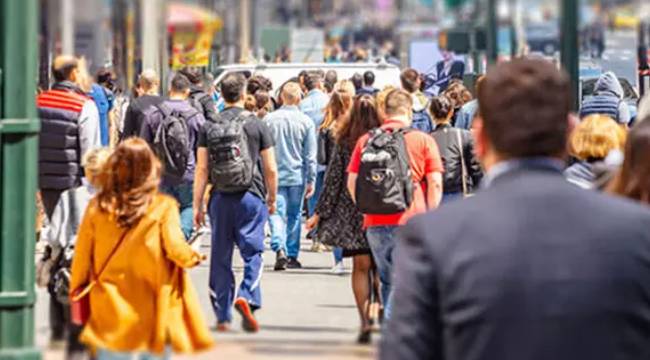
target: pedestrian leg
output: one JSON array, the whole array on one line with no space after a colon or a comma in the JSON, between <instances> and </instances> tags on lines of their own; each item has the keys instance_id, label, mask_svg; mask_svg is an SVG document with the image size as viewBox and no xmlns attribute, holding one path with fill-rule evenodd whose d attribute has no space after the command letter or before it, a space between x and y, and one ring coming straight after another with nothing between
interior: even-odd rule
<instances>
[{"instance_id":1,"label":"pedestrian leg","mask_svg":"<svg viewBox=\"0 0 650 360\"><path fill-rule=\"evenodd\" d=\"M270 245L272 250L277 253L279 251L287 252L287 224L286 220L287 206L287 187L278 187L276 202L276 212L270 216L271 240Z\"/></svg>"},{"instance_id":2,"label":"pedestrian leg","mask_svg":"<svg viewBox=\"0 0 650 360\"><path fill-rule=\"evenodd\" d=\"M180 209L180 213L181 227L186 240L189 240L192 234L193 230L193 191L192 184L182 184L177 187L177 200L179 201Z\"/></svg>"},{"instance_id":3,"label":"pedestrian leg","mask_svg":"<svg viewBox=\"0 0 650 360\"><path fill-rule=\"evenodd\" d=\"M238 202L238 198L232 199L228 196L224 196L219 194L214 194L211 198L209 204L209 211L212 230L211 236L212 242L210 264L210 277L209 281L210 289L210 299L219 324L224 324L232 321L232 314L231 309L234 298L234 275L232 271L232 256L235 238L236 240L234 229L233 202Z\"/></svg>"},{"instance_id":4,"label":"pedestrian leg","mask_svg":"<svg viewBox=\"0 0 650 360\"><path fill-rule=\"evenodd\" d=\"M301 227L301 214L303 206L304 190L304 186L291 186L288 191L286 216L287 222L287 238L286 240L287 254L289 258L297 259L299 254L300 247Z\"/></svg>"},{"instance_id":5,"label":"pedestrian leg","mask_svg":"<svg viewBox=\"0 0 650 360\"><path fill-rule=\"evenodd\" d=\"M379 226L377 227L371 227L367 229L367 238L380 276L382 301L384 305L384 318L390 319L390 306L392 275L392 253L395 245L394 236L397 226Z\"/></svg>"},{"instance_id":6,"label":"pedestrian leg","mask_svg":"<svg viewBox=\"0 0 650 360\"><path fill-rule=\"evenodd\" d=\"M244 272L242 281L239 288L238 297L244 297L253 308L257 309L261 307L261 296L260 283L263 272L263 262L262 255L264 251L264 226L268 217L268 211L263 201L252 194L247 193L243 202L242 212L238 214L238 228L237 245L244 263Z\"/></svg>"}]
</instances>

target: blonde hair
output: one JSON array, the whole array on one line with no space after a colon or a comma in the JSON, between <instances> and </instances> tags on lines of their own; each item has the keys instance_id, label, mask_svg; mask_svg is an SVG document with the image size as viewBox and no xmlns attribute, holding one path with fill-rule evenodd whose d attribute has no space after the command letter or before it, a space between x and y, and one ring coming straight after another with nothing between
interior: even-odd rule
<instances>
[{"instance_id":1,"label":"blonde hair","mask_svg":"<svg viewBox=\"0 0 650 360\"><path fill-rule=\"evenodd\" d=\"M571 154L578 159L583 161L587 160L602 159L606 158L612 150L622 150L625 145L627 134L626 130L614 120L607 116L595 114L587 117L580 122L573 131L570 136L569 143L569 150Z\"/></svg>"},{"instance_id":2,"label":"blonde hair","mask_svg":"<svg viewBox=\"0 0 650 360\"><path fill-rule=\"evenodd\" d=\"M94 187L97 178L101 173L107 161L111 154L111 151L107 148L98 148L92 149L85 153L82 159L81 165L83 166L84 170L85 176L91 183Z\"/></svg>"},{"instance_id":3,"label":"blonde hair","mask_svg":"<svg viewBox=\"0 0 650 360\"><path fill-rule=\"evenodd\" d=\"M380 122L384 122L383 121L386 117L385 111L386 99L389 93L396 89L396 87L392 85L386 85L376 96L376 104L378 115L379 113Z\"/></svg>"},{"instance_id":4,"label":"blonde hair","mask_svg":"<svg viewBox=\"0 0 650 360\"><path fill-rule=\"evenodd\" d=\"M325 110L325 115L322 123L320 129L328 129L333 127L340 117L347 115L352 107L356 91L353 82L347 79L340 81L335 85L328 104Z\"/></svg>"}]
</instances>

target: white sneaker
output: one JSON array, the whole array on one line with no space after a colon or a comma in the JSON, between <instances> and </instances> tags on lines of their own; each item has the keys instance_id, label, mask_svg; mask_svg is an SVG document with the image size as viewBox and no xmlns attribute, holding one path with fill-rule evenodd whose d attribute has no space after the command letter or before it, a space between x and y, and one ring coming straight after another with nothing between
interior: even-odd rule
<instances>
[{"instance_id":1,"label":"white sneaker","mask_svg":"<svg viewBox=\"0 0 650 360\"><path fill-rule=\"evenodd\" d=\"M332 274L337 275L341 275L345 274L345 270L343 262L342 261L337 263L332 267L331 272Z\"/></svg>"}]
</instances>

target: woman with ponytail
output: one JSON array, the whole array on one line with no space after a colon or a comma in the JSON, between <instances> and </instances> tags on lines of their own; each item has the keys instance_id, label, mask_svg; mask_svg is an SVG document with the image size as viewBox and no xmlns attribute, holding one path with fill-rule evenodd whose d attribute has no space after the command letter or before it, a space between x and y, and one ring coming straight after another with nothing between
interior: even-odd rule
<instances>
[{"instance_id":1,"label":"woman with ponytail","mask_svg":"<svg viewBox=\"0 0 650 360\"><path fill-rule=\"evenodd\" d=\"M318 201L314 215L307 221L307 228L316 229L316 238L325 244L334 246L342 249L342 257L348 256L353 258L352 279L352 287L361 321L358 343L369 344L372 324L371 317L371 294L376 277L371 275L372 259L368 243L362 226L363 222L363 216L354 203L346 187L347 179L346 169L350 159L352 151L359 137L380 125L375 99L369 95L362 95L354 101L352 112L349 116L344 116L337 122L334 132L334 138L335 144L324 180L323 191Z\"/></svg>"}]
</instances>

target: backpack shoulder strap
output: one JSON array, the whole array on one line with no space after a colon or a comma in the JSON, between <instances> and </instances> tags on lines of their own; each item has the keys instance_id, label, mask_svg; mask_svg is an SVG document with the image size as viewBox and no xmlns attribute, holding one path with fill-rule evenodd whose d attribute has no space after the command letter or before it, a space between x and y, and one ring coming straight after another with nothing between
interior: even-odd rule
<instances>
[{"instance_id":1,"label":"backpack shoulder strap","mask_svg":"<svg viewBox=\"0 0 650 360\"><path fill-rule=\"evenodd\" d=\"M172 111L172 109L163 101L158 104L155 105L155 106L162 114L164 118L165 118L171 115Z\"/></svg>"}]
</instances>

